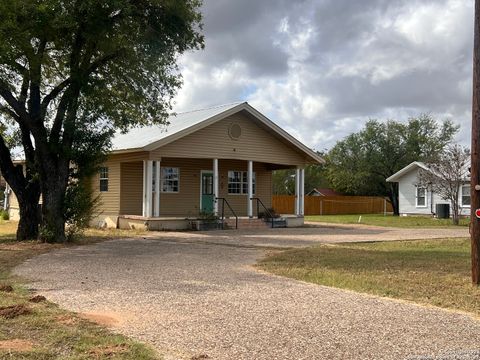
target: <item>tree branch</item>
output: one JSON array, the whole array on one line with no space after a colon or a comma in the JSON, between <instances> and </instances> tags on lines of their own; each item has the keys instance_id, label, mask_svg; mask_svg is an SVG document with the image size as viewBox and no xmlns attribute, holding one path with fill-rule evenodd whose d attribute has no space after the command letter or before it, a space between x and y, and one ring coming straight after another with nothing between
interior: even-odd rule
<instances>
[{"instance_id":1,"label":"tree branch","mask_svg":"<svg viewBox=\"0 0 480 360\"><path fill-rule=\"evenodd\" d=\"M2 136L0 136L0 169L4 178L16 193L20 189L25 188L26 182L22 172L21 168L15 166L12 160L11 153L4 140Z\"/></svg>"},{"instance_id":2,"label":"tree branch","mask_svg":"<svg viewBox=\"0 0 480 360\"><path fill-rule=\"evenodd\" d=\"M8 86L0 80L0 95L7 103L18 116L19 120L21 121L25 121L28 117L28 115L25 110L20 104L19 102L8 88Z\"/></svg>"},{"instance_id":3,"label":"tree branch","mask_svg":"<svg viewBox=\"0 0 480 360\"><path fill-rule=\"evenodd\" d=\"M55 86L48 95L45 96L41 104L41 114L42 118L44 118L48 107L51 101L52 101L68 86L71 82L70 78L68 78L63 81Z\"/></svg>"},{"instance_id":4,"label":"tree branch","mask_svg":"<svg viewBox=\"0 0 480 360\"><path fill-rule=\"evenodd\" d=\"M52 127L50 134L50 138L49 143L52 144L58 144L63 123L70 99L70 91L67 89L62 96L58 106L55 118Z\"/></svg>"}]
</instances>

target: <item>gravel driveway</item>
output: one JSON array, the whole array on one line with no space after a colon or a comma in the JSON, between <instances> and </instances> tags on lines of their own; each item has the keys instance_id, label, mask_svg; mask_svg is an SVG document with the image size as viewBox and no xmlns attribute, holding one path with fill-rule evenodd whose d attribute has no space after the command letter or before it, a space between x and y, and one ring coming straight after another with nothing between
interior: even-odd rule
<instances>
[{"instance_id":1,"label":"gravel driveway","mask_svg":"<svg viewBox=\"0 0 480 360\"><path fill-rule=\"evenodd\" d=\"M167 355L167 359L191 359L205 354L214 359L430 359L422 356L446 352L463 353L478 349L480 341L480 323L468 315L414 305L296 281L257 272L250 266L266 253L264 248L235 246L235 241L226 241L223 233L212 234L206 239L204 234L190 234L168 233L158 234L158 239L130 239L109 241L93 245L59 250L33 258L16 269L16 273L34 280L33 287L53 301L70 310L104 316L116 330L149 343ZM287 232L271 230L269 240L260 237L260 245L282 238ZM254 234L239 233L252 239Z\"/></svg>"}]
</instances>

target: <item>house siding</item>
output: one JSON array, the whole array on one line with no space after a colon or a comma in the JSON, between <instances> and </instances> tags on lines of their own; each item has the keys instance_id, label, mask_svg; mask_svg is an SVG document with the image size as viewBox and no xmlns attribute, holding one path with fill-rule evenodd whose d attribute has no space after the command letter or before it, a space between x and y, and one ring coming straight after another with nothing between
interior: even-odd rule
<instances>
[{"instance_id":1,"label":"house siding","mask_svg":"<svg viewBox=\"0 0 480 360\"><path fill-rule=\"evenodd\" d=\"M143 161L138 161L132 162L121 163L121 173L120 196L120 214L137 215L142 215L143 189Z\"/></svg>"},{"instance_id":2,"label":"house siding","mask_svg":"<svg viewBox=\"0 0 480 360\"><path fill-rule=\"evenodd\" d=\"M292 144L286 144L273 135L271 131L267 131L246 115L238 113L227 118L168 144L152 151L150 155L150 159L157 159L161 157L186 158L208 158L250 160L267 163L283 165L302 166L307 163L306 157L293 148ZM241 136L237 141L229 137L229 129L232 124L238 124L241 128Z\"/></svg>"},{"instance_id":3,"label":"house siding","mask_svg":"<svg viewBox=\"0 0 480 360\"><path fill-rule=\"evenodd\" d=\"M178 167L180 175L179 193L160 193L160 216L195 217L199 215L200 203L200 183L202 170L212 170L213 160L204 159L163 158L161 162L161 167ZM143 162L133 162L121 164L122 171L120 211L120 215L142 215L143 175ZM247 171L247 162L235 160L219 160L219 197L225 197L238 216L247 216L247 195L228 195L228 170ZM272 195L272 174L264 163L254 163L254 171L256 175L256 192L255 196L260 198L267 207L271 207ZM226 215L230 215L228 210L226 208Z\"/></svg>"},{"instance_id":4,"label":"house siding","mask_svg":"<svg viewBox=\"0 0 480 360\"><path fill-rule=\"evenodd\" d=\"M419 181L417 180L419 170L416 168L401 177L399 181L399 210L400 214L407 214L430 215L436 212L436 204L450 204L450 201L442 199L438 194L434 193L432 198L432 191L427 191L427 207L416 207L416 188L415 184ZM463 207L460 215L470 215L470 207Z\"/></svg>"},{"instance_id":5,"label":"house siding","mask_svg":"<svg viewBox=\"0 0 480 360\"><path fill-rule=\"evenodd\" d=\"M99 172L92 177L91 181L93 192L93 197L98 197L99 201L98 207L103 215L118 215L120 208L120 196L121 162L110 159L101 166L108 168L108 191L102 192L100 190L100 177Z\"/></svg>"}]
</instances>

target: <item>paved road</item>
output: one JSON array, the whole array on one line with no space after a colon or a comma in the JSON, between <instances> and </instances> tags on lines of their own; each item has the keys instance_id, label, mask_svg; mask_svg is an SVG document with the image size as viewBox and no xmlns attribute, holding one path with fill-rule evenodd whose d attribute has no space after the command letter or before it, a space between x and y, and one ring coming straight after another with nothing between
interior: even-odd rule
<instances>
[{"instance_id":1,"label":"paved road","mask_svg":"<svg viewBox=\"0 0 480 360\"><path fill-rule=\"evenodd\" d=\"M296 281L257 272L250 266L265 253L263 248L235 246L236 240L226 241L224 233L205 235L199 234L161 233L156 239L131 239L110 241L88 246L60 250L31 259L16 269L17 273L35 280L33 286L53 301L70 310L104 316L114 329L149 343L168 355L166 359L190 359L194 356L207 355L212 359L417 359L442 352L471 353L480 346L480 323L467 315L414 305ZM268 241L297 241L293 239L281 240L286 232L271 230ZM259 245L265 246L265 238L242 234L249 239L260 238Z\"/></svg>"}]
</instances>

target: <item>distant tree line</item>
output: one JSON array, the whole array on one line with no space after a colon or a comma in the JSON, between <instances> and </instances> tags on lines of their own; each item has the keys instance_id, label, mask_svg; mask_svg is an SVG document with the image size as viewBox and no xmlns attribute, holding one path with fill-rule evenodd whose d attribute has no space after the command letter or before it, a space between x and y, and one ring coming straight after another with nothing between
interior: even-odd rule
<instances>
[{"instance_id":1,"label":"distant tree line","mask_svg":"<svg viewBox=\"0 0 480 360\"><path fill-rule=\"evenodd\" d=\"M407 122L370 120L365 125L363 129L346 137L338 142L328 151L318 152L326 160L325 164L307 166L305 173L305 192L307 193L313 189L329 187L338 192L348 195L379 196L387 196L390 200L394 210L394 214L398 214L398 184L385 182L388 177L414 161L433 163L438 160L451 143L459 127L449 120L437 121L429 114L423 114L410 118ZM273 179L274 194L294 194L295 184L294 171L286 170L274 172Z\"/></svg>"}]
</instances>

